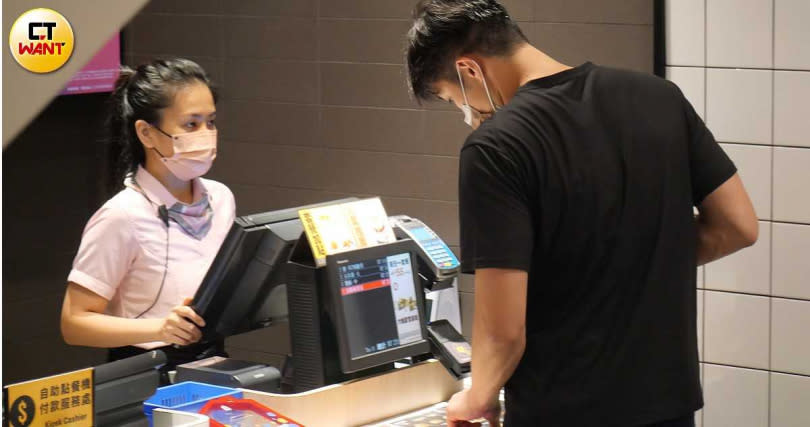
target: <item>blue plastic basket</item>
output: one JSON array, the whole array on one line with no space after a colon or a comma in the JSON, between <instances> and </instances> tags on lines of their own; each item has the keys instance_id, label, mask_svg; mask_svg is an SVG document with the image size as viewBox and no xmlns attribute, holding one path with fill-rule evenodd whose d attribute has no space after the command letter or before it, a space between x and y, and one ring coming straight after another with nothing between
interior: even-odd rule
<instances>
[{"instance_id":1,"label":"blue plastic basket","mask_svg":"<svg viewBox=\"0 0 810 427\"><path fill-rule=\"evenodd\" d=\"M243 394L241 391L231 388L200 383L189 381L163 387L157 389L156 393L145 401L143 407L144 412L148 419L151 427L152 424L152 413L155 408L163 408L187 412L197 413L208 401L217 398L228 396L232 396L236 398L242 398Z\"/></svg>"}]
</instances>

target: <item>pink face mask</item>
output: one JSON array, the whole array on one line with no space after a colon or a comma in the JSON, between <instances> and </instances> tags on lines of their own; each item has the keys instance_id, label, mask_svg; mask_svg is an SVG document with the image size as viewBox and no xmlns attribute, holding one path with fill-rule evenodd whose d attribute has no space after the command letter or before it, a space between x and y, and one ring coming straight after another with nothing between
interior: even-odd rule
<instances>
[{"instance_id":1,"label":"pink face mask","mask_svg":"<svg viewBox=\"0 0 810 427\"><path fill-rule=\"evenodd\" d=\"M171 135L156 127L162 133L172 139L174 152L173 156L166 157L156 149L167 169L180 180L189 181L205 174L209 171L216 156L217 148L217 130L203 130L177 135Z\"/></svg>"}]
</instances>

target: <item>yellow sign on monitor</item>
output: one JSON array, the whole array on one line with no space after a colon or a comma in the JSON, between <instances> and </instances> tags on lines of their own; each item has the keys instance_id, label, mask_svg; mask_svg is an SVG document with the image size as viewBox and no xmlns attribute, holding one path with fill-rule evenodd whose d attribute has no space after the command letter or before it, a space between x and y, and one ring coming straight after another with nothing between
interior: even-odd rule
<instances>
[{"instance_id":1,"label":"yellow sign on monitor","mask_svg":"<svg viewBox=\"0 0 810 427\"><path fill-rule=\"evenodd\" d=\"M15 427L40 426L45 427L65 426L72 427L93 426L93 368L86 369L44 378L11 385L5 388L6 408L5 414L8 425Z\"/></svg>"},{"instance_id":2,"label":"yellow sign on monitor","mask_svg":"<svg viewBox=\"0 0 810 427\"><path fill-rule=\"evenodd\" d=\"M395 235L388 222L388 218L380 198L370 198L340 204L300 210L299 215L306 234L316 262L316 266L321 267L326 265L326 256L334 254L397 241Z\"/></svg>"}]
</instances>

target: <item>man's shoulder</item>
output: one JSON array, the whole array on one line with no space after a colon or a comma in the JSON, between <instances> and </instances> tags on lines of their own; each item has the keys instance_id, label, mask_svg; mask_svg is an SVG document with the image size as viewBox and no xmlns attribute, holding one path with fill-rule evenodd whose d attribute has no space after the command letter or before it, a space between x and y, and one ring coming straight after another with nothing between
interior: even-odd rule
<instances>
[{"instance_id":1,"label":"man's shoulder","mask_svg":"<svg viewBox=\"0 0 810 427\"><path fill-rule=\"evenodd\" d=\"M491 122L485 122L477 129L470 134L466 139L461 149L462 154L473 151L494 152L502 153L505 147L508 143L500 129Z\"/></svg>"},{"instance_id":2,"label":"man's shoulder","mask_svg":"<svg viewBox=\"0 0 810 427\"><path fill-rule=\"evenodd\" d=\"M675 84L670 81L649 72L611 67L607 66L594 66L591 77L596 88L612 91L627 93L628 90L659 91L670 93L670 94L679 93L679 90Z\"/></svg>"}]
</instances>

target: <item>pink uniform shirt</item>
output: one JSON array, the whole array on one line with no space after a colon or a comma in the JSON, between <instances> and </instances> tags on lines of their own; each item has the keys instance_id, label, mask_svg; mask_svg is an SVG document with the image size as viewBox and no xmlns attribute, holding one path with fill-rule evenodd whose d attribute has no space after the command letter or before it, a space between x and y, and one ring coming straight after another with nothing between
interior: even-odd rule
<instances>
[{"instance_id":1,"label":"pink uniform shirt","mask_svg":"<svg viewBox=\"0 0 810 427\"><path fill-rule=\"evenodd\" d=\"M195 202L207 191L213 214L212 226L206 236L198 240L184 232L178 224L170 220L168 232L168 267L162 293L158 294L167 258L167 229L158 215L158 205L164 205L168 208L178 202L164 186L140 166L134 178L140 188L130 184L107 202L94 214L85 227L80 246L68 279L108 300L106 314L127 318L134 318L156 302L141 318L164 318L187 297L193 297L235 219L235 200L229 189L219 182L199 178L192 181ZM151 342L136 345L147 349L167 345L163 342Z\"/></svg>"}]
</instances>

